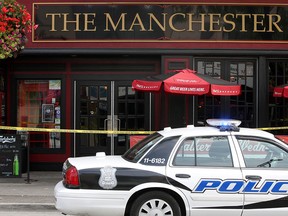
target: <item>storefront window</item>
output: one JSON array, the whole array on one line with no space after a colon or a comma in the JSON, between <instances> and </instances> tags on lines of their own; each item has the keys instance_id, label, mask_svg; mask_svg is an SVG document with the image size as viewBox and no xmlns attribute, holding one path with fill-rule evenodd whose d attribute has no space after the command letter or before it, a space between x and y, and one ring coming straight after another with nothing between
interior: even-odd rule
<instances>
[{"instance_id":1,"label":"storefront window","mask_svg":"<svg viewBox=\"0 0 288 216\"><path fill-rule=\"evenodd\" d=\"M18 84L17 106L17 126L21 127L44 128L53 128L60 129L61 119L60 111L61 109L60 99L61 95L61 80L19 80L17 84ZM60 133L50 132L44 132L40 131L34 132L29 132L30 138L30 145L31 149L48 149L52 149L61 147Z\"/></svg>"},{"instance_id":2,"label":"storefront window","mask_svg":"<svg viewBox=\"0 0 288 216\"><path fill-rule=\"evenodd\" d=\"M203 74L207 74L214 77L219 78L225 79L233 83L241 85L241 94L238 96L225 97L219 96L213 96L205 95L197 97L198 101L198 121L204 122L208 118L234 118L238 119L242 121L242 126L251 127L255 127L255 99L254 95L255 89L254 81L255 71L255 60L227 59L208 59L196 59L197 67L197 72Z\"/></svg>"},{"instance_id":3,"label":"storefront window","mask_svg":"<svg viewBox=\"0 0 288 216\"><path fill-rule=\"evenodd\" d=\"M288 122L288 102L287 98L281 97L274 97L273 94L274 87L282 85L288 83L288 61L287 59L279 60L272 59L268 61L269 81L269 118L270 126L273 127L278 127L287 126ZM287 134L287 130L280 129L282 130L276 130L270 131L276 134Z\"/></svg>"}]
</instances>

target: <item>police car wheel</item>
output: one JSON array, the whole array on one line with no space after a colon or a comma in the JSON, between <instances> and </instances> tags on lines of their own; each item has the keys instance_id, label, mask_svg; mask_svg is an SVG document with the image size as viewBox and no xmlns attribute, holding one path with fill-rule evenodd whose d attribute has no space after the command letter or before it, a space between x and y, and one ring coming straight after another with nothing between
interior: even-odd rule
<instances>
[{"instance_id":1,"label":"police car wheel","mask_svg":"<svg viewBox=\"0 0 288 216\"><path fill-rule=\"evenodd\" d=\"M132 205L130 213L130 216L165 216L181 216L181 211L179 206L176 200L170 195L164 192L158 191L151 191L153 192L148 192L142 195L136 199Z\"/></svg>"}]
</instances>

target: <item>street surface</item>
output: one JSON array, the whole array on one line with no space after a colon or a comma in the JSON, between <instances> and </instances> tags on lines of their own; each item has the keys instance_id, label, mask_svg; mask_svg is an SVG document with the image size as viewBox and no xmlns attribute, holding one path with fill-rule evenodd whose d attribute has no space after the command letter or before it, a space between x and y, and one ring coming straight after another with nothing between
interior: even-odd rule
<instances>
[{"instance_id":1,"label":"street surface","mask_svg":"<svg viewBox=\"0 0 288 216\"><path fill-rule=\"evenodd\" d=\"M64 216L60 213L55 212L17 212L19 213L15 212L0 212L0 215L2 216L6 215L4 216L61 216L59 215Z\"/></svg>"},{"instance_id":2,"label":"street surface","mask_svg":"<svg viewBox=\"0 0 288 216\"><path fill-rule=\"evenodd\" d=\"M62 172L44 172L31 172L31 177L29 183L27 180L27 174L23 174L22 178L0 178L0 216L63 216L60 212L55 209L54 204L54 187L58 181L62 179Z\"/></svg>"},{"instance_id":3,"label":"street surface","mask_svg":"<svg viewBox=\"0 0 288 216\"><path fill-rule=\"evenodd\" d=\"M47 206L40 205L23 205L20 204L11 206L4 205L0 205L0 216L60 216L62 215L63 216L60 212L55 209L53 205L45 205Z\"/></svg>"}]
</instances>

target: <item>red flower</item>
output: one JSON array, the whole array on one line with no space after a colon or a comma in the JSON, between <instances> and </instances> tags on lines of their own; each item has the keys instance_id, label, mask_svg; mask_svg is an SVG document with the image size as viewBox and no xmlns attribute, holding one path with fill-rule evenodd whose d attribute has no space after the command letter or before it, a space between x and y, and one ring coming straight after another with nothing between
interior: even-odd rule
<instances>
[{"instance_id":1,"label":"red flower","mask_svg":"<svg viewBox=\"0 0 288 216\"><path fill-rule=\"evenodd\" d=\"M1 11L5 14L9 12L9 10L5 7L3 7Z\"/></svg>"},{"instance_id":2,"label":"red flower","mask_svg":"<svg viewBox=\"0 0 288 216\"><path fill-rule=\"evenodd\" d=\"M12 8L9 8L9 12L13 12L12 13L16 11Z\"/></svg>"},{"instance_id":3,"label":"red flower","mask_svg":"<svg viewBox=\"0 0 288 216\"><path fill-rule=\"evenodd\" d=\"M7 30L6 29L4 26L0 26L0 32L4 32L3 33Z\"/></svg>"}]
</instances>

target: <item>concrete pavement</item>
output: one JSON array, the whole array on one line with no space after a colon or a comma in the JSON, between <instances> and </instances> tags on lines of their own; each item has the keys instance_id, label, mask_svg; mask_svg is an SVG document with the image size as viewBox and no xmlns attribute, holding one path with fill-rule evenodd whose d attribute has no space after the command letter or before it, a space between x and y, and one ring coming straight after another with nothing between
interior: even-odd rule
<instances>
[{"instance_id":1,"label":"concrete pavement","mask_svg":"<svg viewBox=\"0 0 288 216\"><path fill-rule=\"evenodd\" d=\"M49 210L55 210L54 203L54 187L58 181L62 180L62 175L60 171L56 172L45 171L41 172L31 171L28 179L27 173L22 174L22 178L0 178L0 211L14 210L18 208L37 208Z\"/></svg>"}]
</instances>

